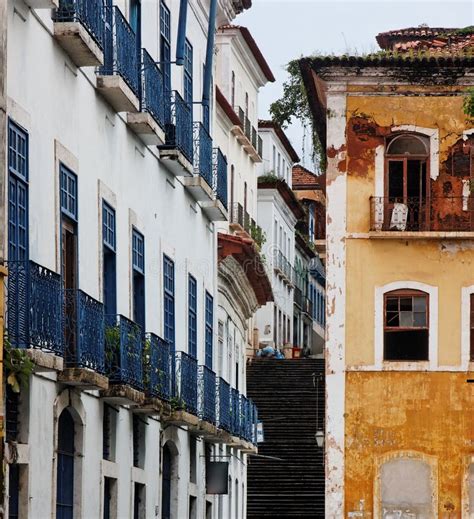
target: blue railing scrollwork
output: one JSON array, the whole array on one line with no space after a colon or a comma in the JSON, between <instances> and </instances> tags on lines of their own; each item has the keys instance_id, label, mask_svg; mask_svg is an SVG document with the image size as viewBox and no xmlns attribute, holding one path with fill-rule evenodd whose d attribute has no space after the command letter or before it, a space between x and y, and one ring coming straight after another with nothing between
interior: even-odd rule
<instances>
[{"instance_id":1,"label":"blue railing scrollwork","mask_svg":"<svg viewBox=\"0 0 474 519\"><path fill-rule=\"evenodd\" d=\"M227 161L220 148L213 148L213 177L212 186L214 195L223 205L227 210Z\"/></svg>"},{"instance_id":2,"label":"blue railing scrollwork","mask_svg":"<svg viewBox=\"0 0 474 519\"><path fill-rule=\"evenodd\" d=\"M216 373L204 365L199 366L198 389L199 415L201 419L216 425L216 394L217 390L216 383Z\"/></svg>"},{"instance_id":3,"label":"blue railing scrollwork","mask_svg":"<svg viewBox=\"0 0 474 519\"><path fill-rule=\"evenodd\" d=\"M175 357L176 375L176 386L175 397L178 399L176 403L177 407L197 416L198 412L198 393L197 389L198 383L198 364L196 359L184 352L177 352Z\"/></svg>"},{"instance_id":4,"label":"blue railing scrollwork","mask_svg":"<svg viewBox=\"0 0 474 519\"><path fill-rule=\"evenodd\" d=\"M178 92L174 91L170 93L165 93L165 115L166 147L170 147L177 148L185 157L191 163L193 159L193 122L192 107L187 104L182 98Z\"/></svg>"},{"instance_id":5,"label":"blue railing scrollwork","mask_svg":"<svg viewBox=\"0 0 474 519\"><path fill-rule=\"evenodd\" d=\"M196 121L193 126L193 134L194 132L193 141L193 159L194 173L201 176L211 188L213 184L212 179L213 173L212 154L213 156L212 143L212 139L208 132L202 123Z\"/></svg>"},{"instance_id":6,"label":"blue railing scrollwork","mask_svg":"<svg viewBox=\"0 0 474 519\"><path fill-rule=\"evenodd\" d=\"M168 342L152 333L148 333L145 339L145 346L143 358L144 366L144 382L145 390L148 396L168 400L171 398L171 370L172 366L170 354L170 346Z\"/></svg>"},{"instance_id":7,"label":"blue railing scrollwork","mask_svg":"<svg viewBox=\"0 0 474 519\"><path fill-rule=\"evenodd\" d=\"M142 49L141 88L141 110L150 113L160 127L165 129L165 102L163 76L161 71L158 66L145 49Z\"/></svg>"}]
</instances>

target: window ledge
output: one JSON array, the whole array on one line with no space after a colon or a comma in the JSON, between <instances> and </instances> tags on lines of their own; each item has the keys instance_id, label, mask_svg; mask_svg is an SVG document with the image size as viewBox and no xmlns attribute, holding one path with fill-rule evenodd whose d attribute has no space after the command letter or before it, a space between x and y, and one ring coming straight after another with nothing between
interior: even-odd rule
<instances>
[{"instance_id":1,"label":"window ledge","mask_svg":"<svg viewBox=\"0 0 474 519\"><path fill-rule=\"evenodd\" d=\"M429 361L383 361L382 366L382 371L430 371L430 365Z\"/></svg>"}]
</instances>

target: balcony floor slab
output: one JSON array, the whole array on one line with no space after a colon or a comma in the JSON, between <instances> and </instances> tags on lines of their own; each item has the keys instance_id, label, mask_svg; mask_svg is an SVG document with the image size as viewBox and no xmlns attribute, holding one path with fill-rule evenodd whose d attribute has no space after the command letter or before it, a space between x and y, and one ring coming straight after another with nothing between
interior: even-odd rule
<instances>
[{"instance_id":1,"label":"balcony floor slab","mask_svg":"<svg viewBox=\"0 0 474 519\"><path fill-rule=\"evenodd\" d=\"M64 362L63 358L53 353L47 352L37 349L26 349L25 352L35 365L34 372L41 372L62 371L64 366Z\"/></svg>"},{"instance_id":2,"label":"balcony floor slab","mask_svg":"<svg viewBox=\"0 0 474 519\"><path fill-rule=\"evenodd\" d=\"M172 148L165 146L159 148L159 153L160 159L163 163L168 171L177 177L191 177L193 174L193 166L180 150L176 148Z\"/></svg>"},{"instance_id":3,"label":"balcony floor slab","mask_svg":"<svg viewBox=\"0 0 474 519\"><path fill-rule=\"evenodd\" d=\"M144 403L140 406L134 409L134 412L138 414L142 414L160 416L163 412L165 403L161 399L153 397L145 397Z\"/></svg>"},{"instance_id":4,"label":"balcony floor slab","mask_svg":"<svg viewBox=\"0 0 474 519\"><path fill-rule=\"evenodd\" d=\"M134 406L141 406L145 401L145 394L142 392L135 389L128 385L122 384L110 384L108 389L101 392L100 396L106 401L113 404L118 404Z\"/></svg>"},{"instance_id":5,"label":"balcony floor slab","mask_svg":"<svg viewBox=\"0 0 474 519\"><path fill-rule=\"evenodd\" d=\"M142 141L148 146L157 145L163 145L165 141L165 133L164 131L155 120L149 112L139 112L137 113L127 113L127 124L132 131L137 134Z\"/></svg>"},{"instance_id":6,"label":"balcony floor slab","mask_svg":"<svg viewBox=\"0 0 474 519\"><path fill-rule=\"evenodd\" d=\"M182 426L187 426L191 429L195 431L199 429L199 423L200 421L198 417L186 411L182 410L175 410L171 412L170 416L162 418L164 419L162 420L171 425Z\"/></svg>"},{"instance_id":7,"label":"balcony floor slab","mask_svg":"<svg viewBox=\"0 0 474 519\"><path fill-rule=\"evenodd\" d=\"M33 9L54 9L59 7L59 1L57 0L26 0L25 3L30 7Z\"/></svg>"},{"instance_id":8,"label":"balcony floor slab","mask_svg":"<svg viewBox=\"0 0 474 519\"><path fill-rule=\"evenodd\" d=\"M216 200L201 203L201 207L203 211L206 215L211 221L228 221L228 212L224 205L223 205L221 201L216 199Z\"/></svg>"},{"instance_id":9,"label":"balcony floor slab","mask_svg":"<svg viewBox=\"0 0 474 519\"><path fill-rule=\"evenodd\" d=\"M128 112L133 113L139 111L139 100L132 90L121 76L117 74L112 75L98 75L96 81L97 89L101 94L117 112Z\"/></svg>"},{"instance_id":10,"label":"balcony floor slab","mask_svg":"<svg viewBox=\"0 0 474 519\"><path fill-rule=\"evenodd\" d=\"M200 174L196 174L191 177L183 179L183 184L186 189L197 202L210 202L214 201L214 195L212 189L204 178Z\"/></svg>"},{"instance_id":11,"label":"balcony floor slab","mask_svg":"<svg viewBox=\"0 0 474 519\"><path fill-rule=\"evenodd\" d=\"M91 36L85 27L79 22L54 22L54 37L69 56L77 67L94 66L102 65L104 60L103 52Z\"/></svg>"},{"instance_id":12,"label":"balcony floor slab","mask_svg":"<svg viewBox=\"0 0 474 519\"><path fill-rule=\"evenodd\" d=\"M103 390L107 390L109 386L108 378L107 377L87 368L66 368L58 374L58 381L65 384L83 389Z\"/></svg>"}]
</instances>

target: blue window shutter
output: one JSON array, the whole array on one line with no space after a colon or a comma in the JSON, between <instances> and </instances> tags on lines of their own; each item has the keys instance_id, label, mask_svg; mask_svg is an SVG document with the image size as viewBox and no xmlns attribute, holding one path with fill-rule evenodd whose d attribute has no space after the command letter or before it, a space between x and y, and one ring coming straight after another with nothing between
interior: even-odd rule
<instances>
[{"instance_id":1,"label":"blue window shutter","mask_svg":"<svg viewBox=\"0 0 474 519\"><path fill-rule=\"evenodd\" d=\"M193 47L187 39L185 42L184 63L183 71L184 75L184 101L191 106L193 102Z\"/></svg>"},{"instance_id":2,"label":"blue window shutter","mask_svg":"<svg viewBox=\"0 0 474 519\"><path fill-rule=\"evenodd\" d=\"M188 284L188 353L195 358L197 358L197 286L196 279L191 275L189 275Z\"/></svg>"},{"instance_id":3,"label":"blue window shutter","mask_svg":"<svg viewBox=\"0 0 474 519\"><path fill-rule=\"evenodd\" d=\"M132 255L133 277L133 300L134 320L141 328L144 333L145 329L145 245L144 236L135 229L133 229L132 236Z\"/></svg>"},{"instance_id":4,"label":"blue window shutter","mask_svg":"<svg viewBox=\"0 0 474 519\"><path fill-rule=\"evenodd\" d=\"M73 519L74 511L74 445L75 427L73 419L68 409L65 409L61 414L58 423L58 450L57 477L56 514L56 519Z\"/></svg>"},{"instance_id":5,"label":"blue window shutter","mask_svg":"<svg viewBox=\"0 0 474 519\"><path fill-rule=\"evenodd\" d=\"M76 222L78 218L78 206L77 199L78 195L77 190L77 176L65 166L61 163L60 168L60 186L61 210L63 214Z\"/></svg>"},{"instance_id":6,"label":"blue window shutter","mask_svg":"<svg viewBox=\"0 0 474 519\"><path fill-rule=\"evenodd\" d=\"M163 274L164 296L164 338L170 345L172 352L175 352L175 299L174 262L168 257L164 255L163 264Z\"/></svg>"},{"instance_id":7,"label":"blue window shutter","mask_svg":"<svg viewBox=\"0 0 474 519\"><path fill-rule=\"evenodd\" d=\"M212 369L213 361L213 297L206 291L205 310L205 365L210 369Z\"/></svg>"},{"instance_id":8,"label":"blue window shutter","mask_svg":"<svg viewBox=\"0 0 474 519\"><path fill-rule=\"evenodd\" d=\"M29 163L28 156L28 137L27 133L11 121L9 121L8 134L8 170L9 174L8 183L8 256L9 260L18 260L23 261L28 259L29 230L28 229L28 167Z\"/></svg>"},{"instance_id":9,"label":"blue window shutter","mask_svg":"<svg viewBox=\"0 0 474 519\"><path fill-rule=\"evenodd\" d=\"M117 287L116 272L116 244L115 211L105 202L103 202L103 215L102 219L103 237L103 294L104 310L106 315L111 315L116 314L116 291Z\"/></svg>"},{"instance_id":10,"label":"blue window shutter","mask_svg":"<svg viewBox=\"0 0 474 519\"><path fill-rule=\"evenodd\" d=\"M160 54L161 68L163 75L165 92L171 92L171 63L170 65L171 57L171 16L170 11L162 0L160 3Z\"/></svg>"}]
</instances>

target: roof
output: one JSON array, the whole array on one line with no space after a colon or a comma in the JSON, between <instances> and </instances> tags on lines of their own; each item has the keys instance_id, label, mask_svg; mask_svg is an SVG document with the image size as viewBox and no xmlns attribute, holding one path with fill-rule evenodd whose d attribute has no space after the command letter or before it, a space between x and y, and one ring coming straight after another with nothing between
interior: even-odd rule
<instances>
[{"instance_id":1,"label":"roof","mask_svg":"<svg viewBox=\"0 0 474 519\"><path fill-rule=\"evenodd\" d=\"M246 42L255 59L266 78L270 82L274 82L275 78L266 60L260 50L256 42L247 27L237 25L227 24L219 27L218 31L224 32L234 30L238 30Z\"/></svg>"},{"instance_id":2,"label":"roof","mask_svg":"<svg viewBox=\"0 0 474 519\"><path fill-rule=\"evenodd\" d=\"M273 300L273 294L271 284L266 272L266 268L262 262L261 258L253 243L252 239L239 236L222 233L218 233L218 258L220 262L230 255L236 259L244 271L254 291L258 303L261 307L268 302Z\"/></svg>"},{"instance_id":3,"label":"roof","mask_svg":"<svg viewBox=\"0 0 474 519\"><path fill-rule=\"evenodd\" d=\"M433 28L423 25L422 26L395 30L379 33L375 38L382 49L396 51L408 51L414 49L428 49L432 52L460 51L467 48L474 46L474 26L463 28Z\"/></svg>"},{"instance_id":4,"label":"roof","mask_svg":"<svg viewBox=\"0 0 474 519\"><path fill-rule=\"evenodd\" d=\"M305 211L297 198L284 179L276 177L263 176L258 178L258 189L276 189L295 216L297 220L303 219L305 216Z\"/></svg>"},{"instance_id":5,"label":"roof","mask_svg":"<svg viewBox=\"0 0 474 519\"><path fill-rule=\"evenodd\" d=\"M216 87L216 100L218 104L222 109L233 125L241 125L240 120L237 114L224 95L217 85Z\"/></svg>"},{"instance_id":6,"label":"roof","mask_svg":"<svg viewBox=\"0 0 474 519\"><path fill-rule=\"evenodd\" d=\"M300 157L299 156L291 144L288 138L283 130L279 124L273 121L269 120L259 120L258 125L259 129L273 129L278 137L283 146L288 153L292 161L296 163L300 161Z\"/></svg>"},{"instance_id":7,"label":"roof","mask_svg":"<svg viewBox=\"0 0 474 519\"><path fill-rule=\"evenodd\" d=\"M292 186L294 190L303 189L318 189L325 190L325 175L317 175L306 168L300 164L296 164L292 170Z\"/></svg>"}]
</instances>

